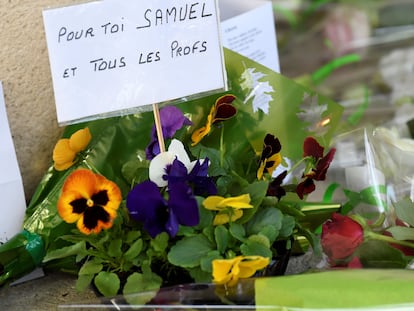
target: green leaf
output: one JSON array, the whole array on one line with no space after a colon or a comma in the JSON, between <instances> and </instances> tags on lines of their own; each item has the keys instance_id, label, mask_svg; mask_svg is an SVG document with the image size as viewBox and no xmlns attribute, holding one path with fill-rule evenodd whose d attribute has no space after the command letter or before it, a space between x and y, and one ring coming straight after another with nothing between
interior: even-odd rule
<instances>
[{"instance_id":1,"label":"green leaf","mask_svg":"<svg viewBox=\"0 0 414 311\"><path fill-rule=\"evenodd\" d=\"M231 235L235 238L240 241L244 241L246 233L244 228L241 224L235 223L231 223L230 226L229 230Z\"/></svg>"},{"instance_id":2,"label":"green leaf","mask_svg":"<svg viewBox=\"0 0 414 311\"><path fill-rule=\"evenodd\" d=\"M226 250L229 240L229 233L227 229L222 225L218 225L220 226L216 226L214 233L215 233L215 239L217 246L218 251L223 254Z\"/></svg>"},{"instance_id":3,"label":"green leaf","mask_svg":"<svg viewBox=\"0 0 414 311\"><path fill-rule=\"evenodd\" d=\"M361 245L357 250L357 254L360 260L364 267L375 268L405 268L408 261L400 251L392 247L387 243L383 241L373 240L368 240Z\"/></svg>"},{"instance_id":4,"label":"green leaf","mask_svg":"<svg viewBox=\"0 0 414 311\"><path fill-rule=\"evenodd\" d=\"M245 256L261 256L271 258L272 256L272 252L269 247L270 247L270 244L267 238L263 236L257 235L256 236L252 236L247 239L240 247L241 252Z\"/></svg>"},{"instance_id":5,"label":"green leaf","mask_svg":"<svg viewBox=\"0 0 414 311\"><path fill-rule=\"evenodd\" d=\"M279 236L282 237L289 237L293 235L294 227L295 229L296 223L295 218L289 215L284 215L283 218L282 223L282 227L279 231Z\"/></svg>"},{"instance_id":6,"label":"green leaf","mask_svg":"<svg viewBox=\"0 0 414 311\"><path fill-rule=\"evenodd\" d=\"M414 204L409 198L405 198L395 203L394 206L397 217L401 220L407 223L412 227L414 227Z\"/></svg>"},{"instance_id":7,"label":"green leaf","mask_svg":"<svg viewBox=\"0 0 414 311\"><path fill-rule=\"evenodd\" d=\"M267 239L271 242L269 243L273 243L279 235L279 232L274 226L270 225L266 225L260 230L259 234L267 237Z\"/></svg>"},{"instance_id":8,"label":"green leaf","mask_svg":"<svg viewBox=\"0 0 414 311\"><path fill-rule=\"evenodd\" d=\"M390 232L395 239L400 240L414 240L414 228L405 227L401 226L395 226L387 229L386 231Z\"/></svg>"},{"instance_id":9,"label":"green leaf","mask_svg":"<svg viewBox=\"0 0 414 311\"><path fill-rule=\"evenodd\" d=\"M130 230L132 231L128 231L125 241L125 243L131 244L132 243L138 239L140 236L141 238L141 231L137 230Z\"/></svg>"},{"instance_id":10,"label":"green leaf","mask_svg":"<svg viewBox=\"0 0 414 311\"><path fill-rule=\"evenodd\" d=\"M148 161L141 161L137 159L134 159L127 162L122 166L121 173L130 184L136 184L148 179Z\"/></svg>"},{"instance_id":11,"label":"green leaf","mask_svg":"<svg viewBox=\"0 0 414 311\"><path fill-rule=\"evenodd\" d=\"M93 260L90 260L83 264L79 271L78 275L87 275L96 274L100 272L103 268L103 265L97 260Z\"/></svg>"},{"instance_id":12,"label":"green leaf","mask_svg":"<svg viewBox=\"0 0 414 311\"><path fill-rule=\"evenodd\" d=\"M242 224L248 221L254 216L257 211L259 206L265 197L267 192L268 186L268 182L266 181L258 181L248 185L247 187L242 190L242 193L249 193L251 200L250 204L254 206L254 208L246 209L243 210L243 214L242 218L237 221Z\"/></svg>"},{"instance_id":13,"label":"green leaf","mask_svg":"<svg viewBox=\"0 0 414 311\"><path fill-rule=\"evenodd\" d=\"M246 227L246 231L248 235L255 234L259 233L262 228L268 225L274 226L276 230L280 230L282 226L283 216L280 210L276 208L269 207L258 211L257 212L252 219L248 222Z\"/></svg>"},{"instance_id":14,"label":"green leaf","mask_svg":"<svg viewBox=\"0 0 414 311\"><path fill-rule=\"evenodd\" d=\"M52 260L64 258L69 256L73 256L81 254L85 254L87 253L85 241L81 241L77 243L66 247L65 247L48 252L44 258L43 261L45 263Z\"/></svg>"},{"instance_id":15,"label":"green leaf","mask_svg":"<svg viewBox=\"0 0 414 311\"><path fill-rule=\"evenodd\" d=\"M121 251L122 245L122 239L113 239L115 240L111 240L108 247L107 254L112 257L117 258L121 257L122 253L122 249Z\"/></svg>"},{"instance_id":16,"label":"green leaf","mask_svg":"<svg viewBox=\"0 0 414 311\"><path fill-rule=\"evenodd\" d=\"M217 250L216 250L209 252L200 262L200 266L203 271L210 273L212 272L212 261L216 259L221 259L223 258Z\"/></svg>"},{"instance_id":17,"label":"green leaf","mask_svg":"<svg viewBox=\"0 0 414 311\"><path fill-rule=\"evenodd\" d=\"M204 235L200 234L195 236L190 237L186 237L179 241L173 246L168 254L168 259L171 264L183 267L185 268L190 267L194 267L199 265L201 260L205 256L212 250L214 249L214 246Z\"/></svg>"},{"instance_id":18,"label":"green leaf","mask_svg":"<svg viewBox=\"0 0 414 311\"><path fill-rule=\"evenodd\" d=\"M163 233L158 234L155 238L151 240L151 246L155 251L159 253L163 253L166 249L168 245L169 239L169 235L165 232L161 232Z\"/></svg>"},{"instance_id":19,"label":"green leaf","mask_svg":"<svg viewBox=\"0 0 414 311\"><path fill-rule=\"evenodd\" d=\"M96 286L100 293L107 297L115 296L118 292L120 288L120 280L117 274L112 272L101 271L95 278L94 281L95 286Z\"/></svg>"},{"instance_id":20,"label":"green leaf","mask_svg":"<svg viewBox=\"0 0 414 311\"><path fill-rule=\"evenodd\" d=\"M91 283L93 279L95 276L95 274L86 274L82 275L79 275L76 281L76 282L75 286L76 290L80 292L85 290Z\"/></svg>"},{"instance_id":21,"label":"green leaf","mask_svg":"<svg viewBox=\"0 0 414 311\"><path fill-rule=\"evenodd\" d=\"M137 239L124 254L124 258L127 260L131 261L137 257L141 252L143 248L143 240L141 239Z\"/></svg>"},{"instance_id":22,"label":"green leaf","mask_svg":"<svg viewBox=\"0 0 414 311\"><path fill-rule=\"evenodd\" d=\"M147 282L142 274L135 272L129 276L125 285L123 289L123 293L126 300L130 305L143 305L149 302L153 298L154 298L161 283L153 282Z\"/></svg>"}]
</instances>

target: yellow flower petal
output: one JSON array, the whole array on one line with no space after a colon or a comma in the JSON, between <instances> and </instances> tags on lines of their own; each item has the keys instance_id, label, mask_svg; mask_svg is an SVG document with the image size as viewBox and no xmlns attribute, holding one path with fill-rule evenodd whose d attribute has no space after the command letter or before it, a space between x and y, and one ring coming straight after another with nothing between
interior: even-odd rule
<instances>
[{"instance_id":1,"label":"yellow flower petal","mask_svg":"<svg viewBox=\"0 0 414 311\"><path fill-rule=\"evenodd\" d=\"M204 199L202 203L205 208L209 210L222 210L220 203L225 199L224 197L212 195ZM220 204L220 208L219 206Z\"/></svg>"},{"instance_id":2,"label":"yellow flower petal","mask_svg":"<svg viewBox=\"0 0 414 311\"><path fill-rule=\"evenodd\" d=\"M238 256L231 259L223 259L213 260L212 265L213 270L212 273L213 278L213 282L219 284L225 284L229 286L233 286L237 284L239 278L248 278L253 276L257 271L262 269L266 267L269 263L269 259L261 256Z\"/></svg>"},{"instance_id":3,"label":"yellow flower petal","mask_svg":"<svg viewBox=\"0 0 414 311\"><path fill-rule=\"evenodd\" d=\"M241 261L241 256L230 259L217 259L212 261L212 270L213 282L217 283L218 284L225 284L229 282L232 278L233 277L232 272L233 267L239 262Z\"/></svg>"},{"instance_id":4,"label":"yellow flower petal","mask_svg":"<svg viewBox=\"0 0 414 311\"><path fill-rule=\"evenodd\" d=\"M73 160L75 159L76 155L76 154L70 147L69 139L60 139L56 144L54 149L53 152L53 156L54 166L56 170L64 170L68 168L73 164Z\"/></svg>"},{"instance_id":5,"label":"yellow flower petal","mask_svg":"<svg viewBox=\"0 0 414 311\"><path fill-rule=\"evenodd\" d=\"M88 145L92 137L89 128L85 128L80 130L79 130L72 134L69 141L69 145L72 150L76 153L80 153L79 152L84 150Z\"/></svg>"},{"instance_id":6,"label":"yellow flower petal","mask_svg":"<svg viewBox=\"0 0 414 311\"><path fill-rule=\"evenodd\" d=\"M249 204L251 199L249 194L244 194L236 197L232 197L226 198L219 203L219 207L231 207L235 209L246 208L253 208L253 205Z\"/></svg>"},{"instance_id":7,"label":"yellow flower petal","mask_svg":"<svg viewBox=\"0 0 414 311\"><path fill-rule=\"evenodd\" d=\"M273 172L281 163L282 159L282 158L280 153L275 153L277 154L274 154L266 160L266 163L273 162L272 166L268 167L267 166L267 171L271 176Z\"/></svg>"},{"instance_id":8,"label":"yellow flower petal","mask_svg":"<svg viewBox=\"0 0 414 311\"><path fill-rule=\"evenodd\" d=\"M213 223L213 225L220 225L228 223L231 219L232 222L235 221L243 216L243 211L239 209L235 209L230 211L227 210L220 212L215 216ZM230 214L231 212L231 216L230 218Z\"/></svg>"},{"instance_id":9,"label":"yellow flower petal","mask_svg":"<svg viewBox=\"0 0 414 311\"><path fill-rule=\"evenodd\" d=\"M248 278L252 276L256 273L256 271L260 270L264 268L268 265L270 261L269 258L264 257L260 256L247 256L239 263L240 271L239 277L242 278Z\"/></svg>"},{"instance_id":10,"label":"yellow flower petal","mask_svg":"<svg viewBox=\"0 0 414 311\"><path fill-rule=\"evenodd\" d=\"M194 131L191 137L192 141L192 146L194 146L200 142L204 137L210 133L211 129L212 120L214 111L214 106L213 106L210 111L209 116L208 114L206 125Z\"/></svg>"}]
</instances>

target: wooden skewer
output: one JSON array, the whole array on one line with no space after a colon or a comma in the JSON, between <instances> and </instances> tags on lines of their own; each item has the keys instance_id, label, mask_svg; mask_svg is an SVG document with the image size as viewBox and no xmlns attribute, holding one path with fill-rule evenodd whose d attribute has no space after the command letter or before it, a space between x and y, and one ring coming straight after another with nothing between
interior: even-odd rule
<instances>
[{"instance_id":1,"label":"wooden skewer","mask_svg":"<svg viewBox=\"0 0 414 311\"><path fill-rule=\"evenodd\" d=\"M157 136L160 149L160 152L165 152L165 146L162 129L159 111L158 105L159 104L155 103L153 105L153 110L156 128Z\"/></svg>"}]
</instances>

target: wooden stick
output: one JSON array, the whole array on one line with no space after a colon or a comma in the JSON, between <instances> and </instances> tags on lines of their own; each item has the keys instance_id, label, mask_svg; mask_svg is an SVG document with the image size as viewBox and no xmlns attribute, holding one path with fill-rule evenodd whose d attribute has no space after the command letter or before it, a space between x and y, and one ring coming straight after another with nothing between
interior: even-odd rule
<instances>
[{"instance_id":1,"label":"wooden stick","mask_svg":"<svg viewBox=\"0 0 414 311\"><path fill-rule=\"evenodd\" d=\"M158 104L156 103L154 104L153 105L153 110L156 128L157 136L160 149L160 152L165 152L165 146L162 129L159 111Z\"/></svg>"}]
</instances>

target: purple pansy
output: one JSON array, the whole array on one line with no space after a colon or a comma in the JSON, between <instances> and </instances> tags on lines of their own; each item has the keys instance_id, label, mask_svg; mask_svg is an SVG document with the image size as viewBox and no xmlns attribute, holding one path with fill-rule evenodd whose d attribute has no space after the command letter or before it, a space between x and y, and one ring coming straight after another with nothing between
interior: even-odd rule
<instances>
[{"instance_id":1,"label":"purple pansy","mask_svg":"<svg viewBox=\"0 0 414 311\"><path fill-rule=\"evenodd\" d=\"M165 231L172 237L176 236L180 224L187 226L196 226L199 222L199 214L197 202L190 187L185 182L177 182L170 185L168 189L169 196L168 203L161 194L157 185L150 181L144 181L133 188L129 193L127 197L126 204L132 218L143 223L145 230L154 238L160 233Z\"/></svg>"},{"instance_id":2,"label":"purple pansy","mask_svg":"<svg viewBox=\"0 0 414 311\"><path fill-rule=\"evenodd\" d=\"M208 171L209 161L207 157L204 161L199 160L195 161L195 163L190 173L188 171L185 165L179 160L175 159L171 165L166 168L166 175L162 176L167 181L169 186L177 182L185 182L190 184L193 188L194 194L202 196L214 195L217 193L217 189L212 178L208 176Z\"/></svg>"},{"instance_id":3,"label":"purple pansy","mask_svg":"<svg viewBox=\"0 0 414 311\"><path fill-rule=\"evenodd\" d=\"M164 139L168 139L173 137L177 131L185 125L188 126L193 124L187 117L185 117L181 110L174 106L167 106L160 110L160 118L162 129ZM151 136L151 140L149 144L146 149L146 156L148 160L153 159L156 155L160 153L160 150L157 135L155 124L152 129Z\"/></svg>"}]
</instances>

